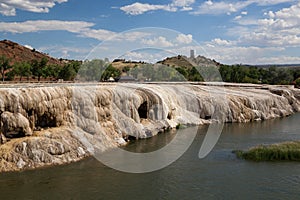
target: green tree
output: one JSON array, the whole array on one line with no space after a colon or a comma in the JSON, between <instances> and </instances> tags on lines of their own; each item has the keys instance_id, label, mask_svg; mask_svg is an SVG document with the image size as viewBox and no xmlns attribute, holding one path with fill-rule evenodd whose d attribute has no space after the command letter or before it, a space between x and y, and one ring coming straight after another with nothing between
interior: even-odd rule
<instances>
[{"instance_id":1,"label":"green tree","mask_svg":"<svg viewBox=\"0 0 300 200\"><path fill-rule=\"evenodd\" d=\"M181 74L185 77L186 81L188 77L188 73L186 69L187 68L182 67L176 67L175 69Z\"/></svg>"},{"instance_id":2,"label":"green tree","mask_svg":"<svg viewBox=\"0 0 300 200\"><path fill-rule=\"evenodd\" d=\"M19 76L19 81L21 81L23 76L27 77L27 81L32 73L31 72L31 65L29 63L25 62L21 63L20 61L19 63L15 63L13 66L13 70L14 74L15 75Z\"/></svg>"},{"instance_id":3,"label":"green tree","mask_svg":"<svg viewBox=\"0 0 300 200\"><path fill-rule=\"evenodd\" d=\"M129 66L125 66L122 70L122 72L125 72L126 73L130 71L130 67Z\"/></svg>"},{"instance_id":4,"label":"green tree","mask_svg":"<svg viewBox=\"0 0 300 200\"><path fill-rule=\"evenodd\" d=\"M233 71L231 66L225 65L221 65L219 69L221 76L223 81L228 82L232 82L232 79L231 79Z\"/></svg>"},{"instance_id":5,"label":"green tree","mask_svg":"<svg viewBox=\"0 0 300 200\"><path fill-rule=\"evenodd\" d=\"M74 78L75 78L77 74L76 69L76 64L72 63L69 63L63 67L60 71L57 78L62 79L66 81L74 80Z\"/></svg>"},{"instance_id":6,"label":"green tree","mask_svg":"<svg viewBox=\"0 0 300 200\"><path fill-rule=\"evenodd\" d=\"M2 78L3 83L5 80L5 75L7 71L8 70L12 68L13 67L9 64L9 60L8 58L4 56L0 56L0 67Z\"/></svg>"},{"instance_id":7,"label":"green tree","mask_svg":"<svg viewBox=\"0 0 300 200\"><path fill-rule=\"evenodd\" d=\"M189 72L189 75L188 80L191 81L204 81L203 77L201 76L198 70L194 67L193 67L189 70L188 74Z\"/></svg>"},{"instance_id":8,"label":"green tree","mask_svg":"<svg viewBox=\"0 0 300 200\"><path fill-rule=\"evenodd\" d=\"M284 69L282 68L278 70L278 77L277 75L275 82L276 80L275 84L281 84L285 85L290 84L292 83L294 79L293 80L293 75L291 71L292 70L287 69L289 68Z\"/></svg>"},{"instance_id":9,"label":"green tree","mask_svg":"<svg viewBox=\"0 0 300 200\"><path fill-rule=\"evenodd\" d=\"M111 77L115 78L120 76L121 75L121 71L115 68L110 64L104 71L101 76L101 80L107 80Z\"/></svg>"},{"instance_id":10,"label":"green tree","mask_svg":"<svg viewBox=\"0 0 300 200\"><path fill-rule=\"evenodd\" d=\"M295 82L295 86L298 88L300 88L300 78L298 78Z\"/></svg>"},{"instance_id":11,"label":"green tree","mask_svg":"<svg viewBox=\"0 0 300 200\"><path fill-rule=\"evenodd\" d=\"M38 77L38 81L40 81L40 79L43 75L43 77L47 77L48 72L46 68L47 68L48 59L44 57L44 59L43 57L40 61L34 60L32 62L32 73L33 75Z\"/></svg>"},{"instance_id":12,"label":"green tree","mask_svg":"<svg viewBox=\"0 0 300 200\"><path fill-rule=\"evenodd\" d=\"M59 65L55 64L51 65L48 65L46 68L46 69L48 76L53 78L58 79L59 74L63 67Z\"/></svg>"}]
</instances>

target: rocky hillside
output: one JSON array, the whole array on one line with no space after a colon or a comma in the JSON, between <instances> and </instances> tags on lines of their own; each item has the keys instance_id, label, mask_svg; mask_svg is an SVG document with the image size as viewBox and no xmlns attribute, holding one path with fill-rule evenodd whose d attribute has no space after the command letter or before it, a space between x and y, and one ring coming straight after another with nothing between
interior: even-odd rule
<instances>
[{"instance_id":1,"label":"rocky hillside","mask_svg":"<svg viewBox=\"0 0 300 200\"><path fill-rule=\"evenodd\" d=\"M38 50L28 48L17 43L7 40L4 40L0 41L0 56L4 55L5 56L10 59L12 65L16 62L30 62L33 60L40 60L43 58L47 58L49 64L55 64L62 65L64 62L62 60L56 59L45 54L37 51Z\"/></svg>"}]
</instances>

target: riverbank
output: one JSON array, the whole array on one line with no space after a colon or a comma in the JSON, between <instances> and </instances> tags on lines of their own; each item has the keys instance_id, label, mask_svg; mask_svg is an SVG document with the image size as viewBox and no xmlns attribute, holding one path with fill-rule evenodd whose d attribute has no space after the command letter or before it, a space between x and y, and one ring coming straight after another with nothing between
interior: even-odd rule
<instances>
[{"instance_id":1,"label":"riverbank","mask_svg":"<svg viewBox=\"0 0 300 200\"><path fill-rule=\"evenodd\" d=\"M137 139L151 137L170 128L175 128L178 124L187 125L198 125L223 122L228 123L240 122L242 123L270 119L287 116L300 111L300 90L279 86L267 86L247 84L237 84L224 86L215 83L211 85L167 83L163 84L107 84L58 85L54 87L47 86L27 87L9 87L0 89L1 132L0 161L0 171L14 171L68 163L77 161L98 151L102 152L110 148L114 148L125 143L124 138L132 137Z\"/></svg>"}]
</instances>

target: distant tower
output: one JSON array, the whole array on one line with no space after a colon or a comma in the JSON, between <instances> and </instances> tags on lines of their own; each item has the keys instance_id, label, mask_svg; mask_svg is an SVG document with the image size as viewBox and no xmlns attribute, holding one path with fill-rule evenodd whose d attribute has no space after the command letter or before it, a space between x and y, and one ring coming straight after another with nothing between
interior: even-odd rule
<instances>
[{"instance_id":1,"label":"distant tower","mask_svg":"<svg viewBox=\"0 0 300 200\"><path fill-rule=\"evenodd\" d=\"M195 58L195 51L194 50L190 50L190 58Z\"/></svg>"}]
</instances>

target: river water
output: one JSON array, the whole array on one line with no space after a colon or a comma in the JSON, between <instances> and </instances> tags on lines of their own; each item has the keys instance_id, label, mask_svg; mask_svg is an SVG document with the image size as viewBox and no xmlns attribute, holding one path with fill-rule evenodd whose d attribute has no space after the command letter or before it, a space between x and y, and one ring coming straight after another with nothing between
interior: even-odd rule
<instances>
[{"instance_id":1,"label":"river water","mask_svg":"<svg viewBox=\"0 0 300 200\"><path fill-rule=\"evenodd\" d=\"M300 140L300 113L286 118L243 124L226 124L219 140L212 152L205 159L199 160L198 153L207 129L205 126L199 128L198 133L192 145L184 155L171 165L159 171L143 174L131 174L117 171L109 168L92 158L68 165L30 171L14 173L5 173L0 175L0 199L142 199L255 199L298 199L300 195L300 162L251 162L237 159L231 151L237 149L246 149L257 144L267 144L292 140ZM176 133L170 132L145 140L135 141L125 148L130 151L145 152L162 147L172 139ZM195 131L195 126L179 130L178 133L186 131Z\"/></svg>"}]
</instances>

